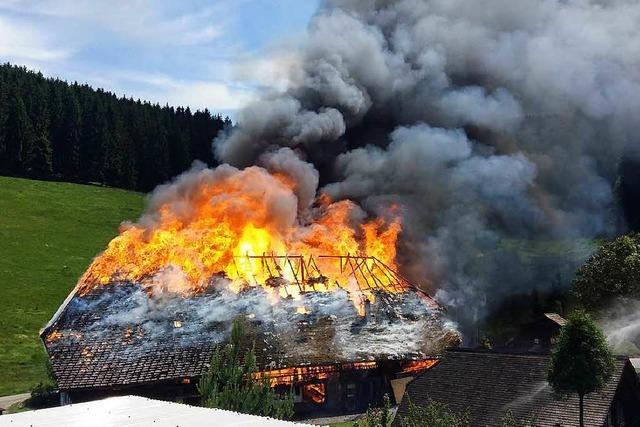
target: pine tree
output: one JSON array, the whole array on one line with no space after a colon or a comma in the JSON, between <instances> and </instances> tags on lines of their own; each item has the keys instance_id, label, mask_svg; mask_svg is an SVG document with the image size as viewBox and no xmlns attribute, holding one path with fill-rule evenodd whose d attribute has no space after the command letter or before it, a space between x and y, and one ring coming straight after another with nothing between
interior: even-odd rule
<instances>
[{"instance_id":1,"label":"pine tree","mask_svg":"<svg viewBox=\"0 0 640 427\"><path fill-rule=\"evenodd\" d=\"M49 87L49 97L48 101L49 109L49 136L51 143L53 158L53 170L56 175L63 175L64 141L65 126L64 119L63 94L65 91L65 86L59 81L55 79Z\"/></svg>"},{"instance_id":2,"label":"pine tree","mask_svg":"<svg viewBox=\"0 0 640 427\"><path fill-rule=\"evenodd\" d=\"M245 339L245 327L241 320L237 319L233 323L230 342L222 348L217 348L212 357L209 370L200 380L198 387L204 406L282 419L287 419L293 417L293 401L291 395L279 396L270 386L268 378L260 378L254 349L250 348L243 356L241 352Z\"/></svg>"},{"instance_id":3,"label":"pine tree","mask_svg":"<svg viewBox=\"0 0 640 427\"><path fill-rule=\"evenodd\" d=\"M103 163L102 167L104 182L108 185L116 186L120 184L120 181L123 174L122 170L123 156L121 148L121 137L122 125L114 110L113 105L109 104L107 108L106 120L102 121L103 125L100 131L100 143L104 155L102 159Z\"/></svg>"},{"instance_id":4,"label":"pine tree","mask_svg":"<svg viewBox=\"0 0 640 427\"><path fill-rule=\"evenodd\" d=\"M62 118L61 135L61 144L59 156L61 160L59 169L65 178L73 180L79 178L80 164L80 151L82 124L80 104L76 96L73 91L70 90L65 93L65 104Z\"/></svg>"},{"instance_id":5,"label":"pine tree","mask_svg":"<svg viewBox=\"0 0 640 427\"><path fill-rule=\"evenodd\" d=\"M7 123L9 102L7 86L8 86L7 80L4 75L0 74L0 173L4 173L8 172L5 163L8 155L7 150L7 144L5 131Z\"/></svg>"},{"instance_id":6,"label":"pine tree","mask_svg":"<svg viewBox=\"0 0 640 427\"><path fill-rule=\"evenodd\" d=\"M24 169L28 175L38 178L49 178L52 174L52 152L51 143L49 139L49 116L46 85L38 83L28 100L30 105L30 114L32 126L32 130L27 140L27 144L23 146L23 151L22 156Z\"/></svg>"},{"instance_id":7,"label":"pine tree","mask_svg":"<svg viewBox=\"0 0 640 427\"><path fill-rule=\"evenodd\" d=\"M8 64L0 65L0 172L13 175L34 176L41 178L60 177L71 181L94 182L147 191L187 169L195 159L214 165L211 147L213 139L226 124L220 116L212 116L208 110L192 113L189 108L175 108L118 97L101 89L94 90L87 85L69 84L63 81L43 78L42 74Z\"/></svg>"},{"instance_id":8,"label":"pine tree","mask_svg":"<svg viewBox=\"0 0 640 427\"><path fill-rule=\"evenodd\" d=\"M29 146L29 150L26 155L26 169L29 175L36 178L49 178L52 174L52 153L50 141L48 139L43 133L37 135L33 134L33 140Z\"/></svg>"},{"instance_id":9,"label":"pine tree","mask_svg":"<svg viewBox=\"0 0 640 427\"><path fill-rule=\"evenodd\" d=\"M18 174L25 170L23 154L28 149L32 139L32 133L31 122L29 118L22 98L15 94L8 110L6 125L5 135L7 159L7 168L9 173Z\"/></svg>"}]
</instances>

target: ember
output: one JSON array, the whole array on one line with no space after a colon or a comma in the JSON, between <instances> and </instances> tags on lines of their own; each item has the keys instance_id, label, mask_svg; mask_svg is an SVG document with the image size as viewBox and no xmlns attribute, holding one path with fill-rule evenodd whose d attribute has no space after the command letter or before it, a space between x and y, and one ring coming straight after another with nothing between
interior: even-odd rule
<instances>
[{"instance_id":1,"label":"ember","mask_svg":"<svg viewBox=\"0 0 640 427\"><path fill-rule=\"evenodd\" d=\"M268 378L271 382L272 386L288 385L305 382L323 380L327 379L329 374L341 372L343 370L351 370L355 371L362 370L374 369L378 367L378 362L372 361L370 362L359 362L338 364L311 366L300 366L280 369L266 370L258 373L257 378Z\"/></svg>"},{"instance_id":2,"label":"ember","mask_svg":"<svg viewBox=\"0 0 640 427\"><path fill-rule=\"evenodd\" d=\"M305 384L303 387L303 395L308 399L313 402L317 404L321 404L325 402L325 387L324 383L312 383L310 384Z\"/></svg>"},{"instance_id":3,"label":"ember","mask_svg":"<svg viewBox=\"0 0 640 427\"><path fill-rule=\"evenodd\" d=\"M429 359L425 360L414 360L406 362L402 367L402 373L419 373L427 370L436 365L440 361L437 359Z\"/></svg>"}]
</instances>

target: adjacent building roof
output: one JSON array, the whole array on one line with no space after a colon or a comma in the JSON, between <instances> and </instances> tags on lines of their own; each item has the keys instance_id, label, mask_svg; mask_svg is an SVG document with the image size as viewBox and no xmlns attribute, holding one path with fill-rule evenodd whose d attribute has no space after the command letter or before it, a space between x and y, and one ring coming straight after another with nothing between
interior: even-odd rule
<instances>
[{"instance_id":1,"label":"adjacent building roof","mask_svg":"<svg viewBox=\"0 0 640 427\"><path fill-rule=\"evenodd\" d=\"M563 318L563 317L556 313L544 313L545 317L546 317L554 322L560 326L564 326L567 322L567 320Z\"/></svg>"},{"instance_id":2,"label":"adjacent building roof","mask_svg":"<svg viewBox=\"0 0 640 427\"><path fill-rule=\"evenodd\" d=\"M204 408L169 402L155 400L134 396L121 396L90 402L1 416L0 421L0 426L23 427L56 427L64 425L70 427L84 427L93 425L114 426L124 427L128 426L179 427L199 427L205 425L213 425L223 427L250 427L255 426L278 427L289 427L304 426L304 424L289 422L217 409Z\"/></svg>"},{"instance_id":3,"label":"adjacent building roof","mask_svg":"<svg viewBox=\"0 0 640 427\"><path fill-rule=\"evenodd\" d=\"M468 411L474 426L499 426L501 419L508 410L518 419L525 420L535 415L536 426L546 427L579 425L578 396L561 399L556 397L546 380L549 356L538 354L517 354L462 350L447 351L439 364L420 376L409 385L399 408L397 420L408 412L409 402L421 406L431 400L446 404L453 410L460 413ZM623 376L634 385L636 405L640 404L638 396L638 379L628 359L619 357L615 363L615 373L601 392L587 395L585 399L585 421L587 426L602 426Z\"/></svg>"}]
</instances>

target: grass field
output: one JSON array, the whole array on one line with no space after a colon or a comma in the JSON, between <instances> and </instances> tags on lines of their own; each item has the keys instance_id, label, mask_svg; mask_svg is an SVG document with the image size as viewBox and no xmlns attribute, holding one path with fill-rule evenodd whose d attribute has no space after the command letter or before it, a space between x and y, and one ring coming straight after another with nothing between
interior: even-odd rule
<instances>
[{"instance_id":1,"label":"grass field","mask_svg":"<svg viewBox=\"0 0 640 427\"><path fill-rule=\"evenodd\" d=\"M144 199L142 194L115 189L65 183L59 183L0 177L0 304L0 396L26 391L45 377L45 353L38 337L39 329L48 321L72 288L91 260L117 232L118 226L123 220L135 220L142 210Z\"/></svg>"}]
</instances>

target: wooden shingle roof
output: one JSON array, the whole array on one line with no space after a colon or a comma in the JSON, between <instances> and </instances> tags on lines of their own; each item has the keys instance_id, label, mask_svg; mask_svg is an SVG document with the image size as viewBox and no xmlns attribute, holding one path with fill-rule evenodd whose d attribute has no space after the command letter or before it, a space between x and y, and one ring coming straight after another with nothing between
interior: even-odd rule
<instances>
[{"instance_id":1,"label":"wooden shingle roof","mask_svg":"<svg viewBox=\"0 0 640 427\"><path fill-rule=\"evenodd\" d=\"M426 309L420 316L415 314L412 305L404 305L410 293L390 295L371 305L371 321L361 318L349 302L341 312L341 316L330 316L324 313L326 294L306 295L315 298L317 311L302 315L296 311L291 300L280 302L277 320L285 324L286 328L268 316L256 317L254 304L245 303L241 308L223 312L228 318L207 316L211 309L224 302L215 289L189 296L151 299L139 284L122 282L100 286L83 295L73 291L41 334L59 390L66 391L147 385L159 382L182 382L202 375L208 370L211 357L216 347L225 344L235 315L246 319L246 348L254 347L258 365L265 370L292 366L338 364L363 361L421 359L429 355L418 348L388 346L381 335L381 324L403 323L416 328L424 342L441 349L440 340L446 338L435 317ZM381 338L377 347L360 347L344 340L355 338L363 340L370 336ZM396 333L391 342L399 341L400 334Z\"/></svg>"},{"instance_id":2,"label":"wooden shingle roof","mask_svg":"<svg viewBox=\"0 0 640 427\"><path fill-rule=\"evenodd\" d=\"M554 395L546 379L549 356L538 354L516 354L463 350L452 350L446 352L441 362L409 384L398 411L395 424L399 426L399 419L408 412L409 401L417 405L424 405L430 400L444 403L457 412L469 412L473 426L499 426L501 419L508 410L518 419L523 420L535 416L536 426L546 427L578 425L579 413L578 395L563 399ZM627 358L617 358L614 375L601 392L585 396L585 426L603 426L623 374L630 375L636 385L635 371Z\"/></svg>"}]
</instances>

